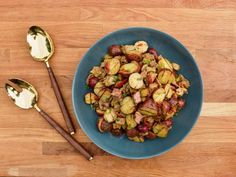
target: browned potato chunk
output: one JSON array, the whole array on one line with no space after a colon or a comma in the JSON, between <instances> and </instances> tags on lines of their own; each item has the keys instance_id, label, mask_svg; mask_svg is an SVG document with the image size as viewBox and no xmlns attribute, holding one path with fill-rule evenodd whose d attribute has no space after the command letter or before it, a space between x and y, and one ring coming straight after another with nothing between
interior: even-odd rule
<instances>
[{"instance_id":1,"label":"browned potato chunk","mask_svg":"<svg viewBox=\"0 0 236 177\"><path fill-rule=\"evenodd\" d=\"M131 53L126 54L126 58L130 61L138 61L138 63L141 59L141 54L139 52L135 51L134 51Z\"/></svg>"},{"instance_id":2,"label":"browned potato chunk","mask_svg":"<svg viewBox=\"0 0 236 177\"><path fill-rule=\"evenodd\" d=\"M125 114L130 114L134 112L135 110L135 104L132 98L128 96L124 98L121 103L121 112Z\"/></svg>"},{"instance_id":3,"label":"browned potato chunk","mask_svg":"<svg viewBox=\"0 0 236 177\"><path fill-rule=\"evenodd\" d=\"M157 133L157 136L163 138L167 136L169 130L166 124L157 124L153 126L153 131L156 135Z\"/></svg>"},{"instance_id":4,"label":"browned potato chunk","mask_svg":"<svg viewBox=\"0 0 236 177\"><path fill-rule=\"evenodd\" d=\"M108 52L111 56L115 56L122 55L122 53L121 46L119 45L112 45L108 48Z\"/></svg>"},{"instance_id":5,"label":"browned potato chunk","mask_svg":"<svg viewBox=\"0 0 236 177\"><path fill-rule=\"evenodd\" d=\"M153 94L153 100L157 103L161 103L164 99L166 94L164 89L162 88L160 88L156 90Z\"/></svg>"},{"instance_id":6,"label":"browned potato chunk","mask_svg":"<svg viewBox=\"0 0 236 177\"><path fill-rule=\"evenodd\" d=\"M156 78L157 74L154 72L148 72L147 75L146 79L147 79L148 84L150 84L154 82Z\"/></svg>"},{"instance_id":7,"label":"browned potato chunk","mask_svg":"<svg viewBox=\"0 0 236 177\"><path fill-rule=\"evenodd\" d=\"M167 69L163 69L159 72L158 77L158 79L161 84L166 84L175 82L175 78L174 74L171 70Z\"/></svg>"},{"instance_id":8,"label":"browned potato chunk","mask_svg":"<svg viewBox=\"0 0 236 177\"><path fill-rule=\"evenodd\" d=\"M99 118L97 122L97 126L99 131L103 133L104 132L110 131L111 129L111 124L105 121L104 118Z\"/></svg>"},{"instance_id":9,"label":"browned potato chunk","mask_svg":"<svg viewBox=\"0 0 236 177\"><path fill-rule=\"evenodd\" d=\"M119 71L119 73L123 75L127 75L131 74L135 72L138 72L140 70L140 66L138 62L133 61L130 63L122 65Z\"/></svg>"},{"instance_id":10,"label":"browned potato chunk","mask_svg":"<svg viewBox=\"0 0 236 177\"><path fill-rule=\"evenodd\" d=\"M180 70L180 65L179 65L176 63L172 63L172 65L173 69L177 71Z\"/></svg>"},{"instance_id":11,"label":"browned potato chunk","mask_svg":"<svg viewBox=\"0 0 236 177\"><path fill-rule=\"evenodd\" d=\"M131 87L135 89L139 89L143 87L144 85L143 79L141 75L138 73L134 73L130 75L129 79L129 83L130 87Z\"/></svg>"},{"instance_id":12,"label":"browned potato chunk","mask_svg":"<svg viewBox=\"0 0 236 177\"><path fill-rule=\"evenodd\" d=\"M117 117L117 116L113 108L109 108L105 111L104 115L104 119L108 122L110 123L115 121Z\"/></svg>"},{"instance_id":13,"label":"browned potato chunk","mask_svg":"<svg viewBox=\"0 0 236 177\"><path fill-rule=\"evenodd\" d=\"M140 107L138 111L143 115L150 116L156 116L157 114L157 108L155 104L152 99L149 99L143 103Z\"/></svg>"},{"instance_id":14,"label":"browned potato chunk","mask_svg":"<svg viewBox=\"0 0 236 177\"><path fill-rule=\"evenodd\" d=\"M148 49L148 45L147 42L143 41L137 41L134 46L137 51L141 53L145 53Z\"/></svg>"},{"instance_id":15,"label":"browned potato chunk","mask_svg":"<svg viewBox=\"0 0 236 177\"><path fill-rule=\"evenodd\" d=\"M159 61L158 64L158 68L159 70L164 69L168 69L172 71L173 71L173 69L172 65L169 61L169 60L166 59L161 56L158 57Z\"/></svg>"},{"instance_id":16,"label":"browned potato chunk","mask_svg":"<svg viewBox=\"0 0 236 177\"><path fill-rule=\"evenodd\" d=\"M93 93L87 93L85 96L85 103L88 104L94 104L96 101L97 103L98 97Z\"/></svg>"},{"instance_id":17,"label":"browned potato chunk","mask_svg":"<svg viewBox=\"0 0 236 177\"><path fill-rule=\"evenodd\" d=\"M106 88L104 84L101 82L97 82L97 83L94 88L94 93L98 96L100 97L105 91L106 89L104 88Z\"/></svg>"},{"instance_id":18,"label":"browned potato chunk","mask_svg":"<svg viewBox=\"0 0 236 177\"><path fill-rule=\"evenodd\" d=\"M111 96L111 91L109 89L105 89L105 90L101 96L100 99L102 102L109 102L109 100Z\"/></svg>"},{"instance_id":19,"label":"browned potato chunk","mask_svg":"<svg viewBox=\"0 0 236 177\"><path fill-rule=\"evenodd\" d=\"M120 68L120 62L118 58L112 58L114 59L110 59L106 61L105 66L105 70L107 74L111 75L115 75L117 72L118 74L118 72Z\"/></svg>"}]
</instances>

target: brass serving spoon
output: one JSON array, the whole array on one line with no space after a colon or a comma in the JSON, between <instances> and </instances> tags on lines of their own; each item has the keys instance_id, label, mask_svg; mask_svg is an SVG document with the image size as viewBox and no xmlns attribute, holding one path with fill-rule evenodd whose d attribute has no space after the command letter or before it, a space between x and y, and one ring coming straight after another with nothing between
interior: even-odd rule
<instances>
[{"instance_id":1,"label":"brass serving spoon","mask_svg":"<svg viewBox=\"0 0 236 177\"><path fill-rule=\"evenodd\" d=\"M68 129L71 135L75 133L75 129L74 128L70 117L64 101L60 90L55 76L52 69L49 64L48 60L50 59L54 52L54 46L51 38L48 33L41 28L37 26L31 26L29 29L27 36L27 40L29 47L31 56L37 61L41 61L45 62L51 81L53 89L60 107Z\"/></svg>"},{"instance_id":2,"label":"brass serving spoon","mask_svg":"<svg viewBox=\"0 0 236 177\"><path fill-rule=\"evenodd\" d=\"M48 114L38 107L37 103L38 99L38 94L35 88L29 83L23 80L19 79L9 79L9 82L5 83L5 87L9 97L11 97L11 98L17 106L24 109L28 109L35 108L40 114L50 125L56 129L58 133L59 133L77 150L89 160L92 160L93 158L80 144L55 121L51 118Z\"/></svg>"}]
</instances>

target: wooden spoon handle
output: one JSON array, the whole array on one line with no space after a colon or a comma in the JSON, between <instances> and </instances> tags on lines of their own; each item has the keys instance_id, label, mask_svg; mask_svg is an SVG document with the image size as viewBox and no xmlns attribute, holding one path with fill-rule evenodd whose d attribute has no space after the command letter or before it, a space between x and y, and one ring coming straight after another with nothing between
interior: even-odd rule
<instances>
[{"instance_id":1,"label":"wooden spoon handle","mask_svg":"<svg viewBox=\"0 0 236 177\"><path fill-rule=\"evenodd\" d=\"M52 69L49 65L47 65L47 69L50 77L52 86L56 97L58 102L64 118L68 129L70 133L70 134L74 134L75 132L74 125L73 127L72 121L70 117L66 106L60 90L55 76Z\"/></svg>"},{"instance_id":2,"label":"wooden spoon handle","mask_svg":"<svg viewBox=\"0 0 236 177\"><path fill-rule=\"evenodd\" d=\"M37 110L44 119L47 120L48 123L57 130L57 132L61 134L71 145L83 155L86 159L90 160L94 159L93 158L84 148L81 144L68 133L56 122L45 112L42 110L38 108L37 109Z\"/></svg>"}]
</instances>

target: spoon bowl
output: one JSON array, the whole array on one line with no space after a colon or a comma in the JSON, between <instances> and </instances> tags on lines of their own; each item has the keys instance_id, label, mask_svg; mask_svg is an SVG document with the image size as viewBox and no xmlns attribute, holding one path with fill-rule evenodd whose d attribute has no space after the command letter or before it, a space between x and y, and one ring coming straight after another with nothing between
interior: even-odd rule
<instances>
[{"instance_id":1,"label":"spoon bowl","mask_svg":"<svg viewBox=\"0 0 236 177\"><path fill-rule=\"evenodd\" d=\"M5 84L5 87L8 94L17 106L24 109L28 109L33 108L36 104L38 100L38 94L35 88L29 83L23 80L17 79L10 79L9 82Z\"/></svg>"},{"instance_id":2,"label":"spoon bowl","mask_svg":"<svg viewBox=\"0 0 236 177\"><path fill-rule=\"evenodd\" d=\"M29 45L29 48L31 56L37 61L42 61L47 62L53 54L54 52L54 47L53 42L51 38L48 33L41 28L37 26L32 26L31 28L30 26L27 36L27 41Z\"/></svg>"},{"instance_id":3,"label":"spoon bowl","mask_svg":"<svg viewBox=\"0 0 236 177\"><path fill-rule=\"evenodd\" d=\"M48 61L50 59L54 52L54 46L51 38L48 33L41 28L37 26L31 26L28 31L27 36L27 42L29 46L29 50L31 55L33 59L37 61L41 61L45 62L52 85L55 94L61 110L67 126L70 133L73 134L75 133L75 130L67 108L65 104L65 102L62 96L60 89L53 71Z\"/></svg>"},{"instance_id":4,"label":"spoon bowl","mask_svg":"<svg viewBox=\"0 0 236 177\"><path fill-rule=\"evenodd\" d=\"M5 88L7 92L8 95L15 104L19 107L24 109L28 109L35 108L39 113L50 125L56 129L58 133L62 135L71 145L89 160L93 159L91 155L85 150L83 146L82 146L68 133L55 121L45 112L38 107L37 104L38 98L38 94L35 88L29 83L23 80L19 79L10 79L8 80L10 81L5 84Z\"/></svg>"}]
</instances>

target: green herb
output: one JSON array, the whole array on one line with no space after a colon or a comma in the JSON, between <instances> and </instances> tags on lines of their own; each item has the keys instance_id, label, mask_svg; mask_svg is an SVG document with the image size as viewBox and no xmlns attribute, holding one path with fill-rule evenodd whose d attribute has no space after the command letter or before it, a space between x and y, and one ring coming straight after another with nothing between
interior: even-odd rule
<instances>
[{"instance_id":1,"label":"green herb","mask_svg":"<svg viewBox=\"0 0 236 177\"><path fill-rule=\"evenodd\" d=\"M85 83L85 88L89 89L90 87L86 84Z\"/></svg>"},{"instance_id":2,"label":"green herb","mask_svg":"<svg viewBox=\"0 0 236 177\"><path fill-rule=\"evenodd\" d=\"M123 93L122 96L125 97L129 94L127 93Z\"/></svg>"}]
</instances>

